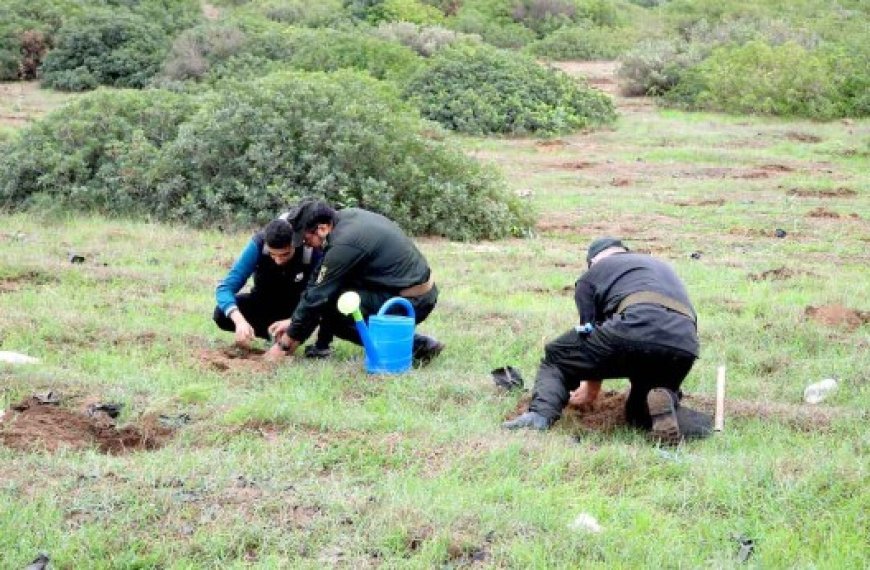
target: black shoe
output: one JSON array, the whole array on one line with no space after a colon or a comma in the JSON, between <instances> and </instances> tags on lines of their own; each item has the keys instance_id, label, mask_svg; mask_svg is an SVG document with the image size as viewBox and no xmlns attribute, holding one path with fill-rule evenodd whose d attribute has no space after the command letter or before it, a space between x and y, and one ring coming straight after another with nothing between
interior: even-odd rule
<instances>
[{"instance_id":1,"label":"black shoe","mask_svg":"<svg viewBox=\"0 0 870 570\"><path fill-rule=\"evenodd\" d=\"M303 354L305 358L318 359L322 359L329 358L332 354L332 349L329 347L321 348L316 345L309 345L304 348Z\"/></svg>"},{"instance_id":2,"label":"black shoe","mask_svg":"<svg viewBox=\"0 0 870 570\"><path fill-rule=\"evenodd\" d=\"M711 415L688 408L684 406L681 406L676 409L676 414L682 436L688 439L700 439L708 437L713 434L713 418Z\"/></svg>"},{"instance_id":3,"label":"black shoe","mask_svg":"<svg viewBox=\"0 0 870 570\"><path fill-rule=\"evenodd\" d=\"M530 411L523 414L512 420L507 421L502 424L503 428L511 430L529 428L544 431L549 429L553 422L539 413Z\"/></svg>"},{"instance_id":4,"label":"black shoe","mask_svg":"<svg viewBox=\"0 0 870 570\"><path fill-rule=\"evenodd\" d=\"M647 397L647 403L652 420L651 437L655 442L670 446L677 446L683 438L678 421L673 398L669 390L662 388L657 388L650 391Z\"/></svg>"},{"instance_id":5,"label":"black shoe","mask_svg":"<svg viewBox=\"0 0 870 570\"><path fill-rule=\"evenodd\" d=\"M424 335L415 335L413 343L413 360L416 365L423 366L427 364L441 353L445 347L445 344L431 337Z\"/></svg>"}]
</instances>

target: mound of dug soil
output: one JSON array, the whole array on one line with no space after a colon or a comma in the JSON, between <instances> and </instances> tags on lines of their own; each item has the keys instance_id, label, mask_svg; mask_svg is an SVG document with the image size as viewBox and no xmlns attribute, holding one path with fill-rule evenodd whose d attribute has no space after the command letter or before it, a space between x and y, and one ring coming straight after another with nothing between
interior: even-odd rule
<instances>
[{"instance_id":1,"label":"mound of dug soil","mask_svg":"<svg viewBox=\"0 0 870 570\"><path fill-rule=\"evenodd\" d=\"M811 306L806 307L805 311L805 315L825 325L835 327L842 327L848 330L853 331L870 321L870 311L861 311L848 308L838 304L832 304L817 307Z\"/></svg>"},{"instance_id":2,"label":"mound of dug soil","mask_svg":"<svg viewBox=\"0 0 870 570\"><path fill-rule=\"evenodd\" d=\"M198 354L198 361L202 367L220 372L232 370L267 370L275 366L271 363L263 360L264 350L257 348L247 349L233 345L215 349L203 349Z\"/></svg>"},{"instance_id":3,"label":"mound of dug soil","mask_svg":"<svg viewBox=\"0 0 870 570\"><path fill-rule=\"evenodd\" d=\"M97 414L90 416L83 412L77 412L55 405L40 402L39 398L31 397L5 411L0 421L0 444L15 449L27 451L36 450L56 451L61 448L78 449L95 448L103 453L117 455L142 450L152 450L162 447L172 436L173 430L159 424L156 416L146 416L139 425L129 425L119 428L115 426L113 420L105 414Z\"/></svg>"},{"instance_id":4,"label":"mound of dug soil","mask_svg":"<svg viewBox=\"0 0 870 570\"><path fill-rule=\"evenodd\" d=\"M795 405L771 402L762 403L739 400L726 400L725 410L726 432L729 421L736 419L750 420L758 419L788 426L793 429L806 432L822 430L828 428L833 420L848 413L843 409L809 405ZM609 432L615 429L627 426L624 409L627 392L602 391L591 410L575 408L570 405L563 410L562 424L581 431ZM698 395L686 395L682 401L682 405L713 415L715 407L715 400L714 396ZM527 395L518 404L514 412L507 419L511 419L527 411L531 396Z\"/></svg>"}]
</instances>

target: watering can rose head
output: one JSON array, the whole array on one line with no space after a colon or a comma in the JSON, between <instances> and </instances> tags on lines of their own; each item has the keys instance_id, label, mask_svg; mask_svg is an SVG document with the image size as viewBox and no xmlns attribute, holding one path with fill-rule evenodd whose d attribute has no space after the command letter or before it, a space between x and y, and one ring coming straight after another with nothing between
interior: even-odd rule
<instances>
[{"instance_id":1,"label":"watering can rose head","mask_svg":"<svg viewBox=\"0 0 870 570\"><path fill-rule=\"evenodd\" d=\"M340 313L347 315L351 314L359 309L361 301L359 294L353 291L347 291L340 296L337 302L337 307Z\"/></svg>"}]
</instances>

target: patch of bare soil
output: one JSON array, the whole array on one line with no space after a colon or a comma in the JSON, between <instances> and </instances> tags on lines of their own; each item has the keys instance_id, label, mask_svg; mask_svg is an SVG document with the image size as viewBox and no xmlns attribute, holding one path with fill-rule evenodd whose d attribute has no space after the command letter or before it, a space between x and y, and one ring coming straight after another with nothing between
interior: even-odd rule
<instances>
[{"instance_id":1,"label":"patch of bare soil","mask_svg":"<svg viewBox=\"0 0 870 570\"><path fill-rule=\"evenodd\" d=\"M870 311L862 311L848 308L838 304L832 304L817 307L809 306L805 308L805 315L822 324L833 327L842 327L852 332L864 324L870 323Z\"/></svg>"},{"instance_id":2,"label":"patch of bare soil","mask_svg":"<svg viewBox=\"0 0 870 570\"><path fill-rule=\"evenodd\" d=\"M811 134L793 131L788 131L790 132L785 133L785 138L796 141L801 142L814 143L818 143L823 140L821 137Z\"/></svg>"},{"instance_id":3,"label":"patch of bare soil","mask_svg":"<svg viewBox=\"0 0 870 570\"><path fill-rule=\"evenodd\" d=\"M754 402L738 400L726 400L725 411L726 422L735 419L759 419L785 425L800 431L814 431L827 428L836 418L846 416L848 412L839 408L820 406ZM569 406L563 410L562 422L569 422L571 427L575 427L585 431L609 432L615 429L627 426L624 409L627 392L603 391L591 409L582 409ZM713 415L715 408L715 400L714 396L698 395L686 395L680 404ZM518 404L513 412L504 419L512 419L528 410L531 395L525 395Z\"/></svg>"},{"instance_id":4,"label":"patch of bare soil","mask_svg":"<svg viewBox=\"0 0 870 570\"><path fill-rule=\"evenodd\" d=\"M570 212L552 212L538 219L535 226L536 230L540 232L576 232L580 227L578 215Z\"/></svg>"},{"instance_id":5,"label":"patch of bare soil","mask_svg":"<svg viewBox=\"0 0 870 570\"><path fill-rule=\"evenodd\" d=\"M197 356L199 362L203 367L221 372L231 370L266 370L272 368L273 364L263 360L264 350L256 348L247 349L234 345L213 349L202 349Z\"/></svg>"},{"instance_id":6,"label":"patch of bare soil","mask_svg":"<svg viewBox=\"0 0 870 570\"><path fill-rule=\"evenodd\" d=\"M202 8L203 16L208 20L214 21L220 18L221 12L219 8L207 2L202 2Z\"/></svg>"},{"instance_id":7,"label":"patch of bare soil","mask_svg":"<svg viewBox=\"0 0 870 570\"><path fill-rule=\"evenodd\" d=\"M752 281L774 281L787 280L800 275L815 275L810 272L799 270L793 270L784 266L777 268L768 270L754 274L749 274L748 278Z\"/></svg>"},{"instance_id":8,"label":"patch of bare soil","mask_svg":"<svg viewBox=\"0 0 870 570\"><path fill-rule=\"evenodd\" d=\"M674 204L681 207L692 206L721 206L725 204L725 199L698 199L700 200L695 200L674 202Z\"/></svg>"},{"instance_id":9,"label":"patch of bare soil","mask_svg":"<svg viewBox=\"0 0 870 570\"><path fill-rule=\"evenodd\" d=\"M95 448L106 454L118 455L136 451L159 449L171 438L173 431L159 424L156 416L144 416L139 425L129 425L118 428L108 415L100 413L89 415L84 412L77 412L55 405L42 403L34 397L25 400L6 411L0 424L0 443L10 448L24 451L43 450L54 452L62 448L80 449Z\"/></svg>"},{"instance_id":10,"label":"patch of bare soil","mask_svg":"<svg viewBox=\"0 0 870 570\"><path fill-rule=\"evenodd\" d=\"M547 165L551 168L563 170L579 170L588 169L596 166L597 163L585 161L571 161L557 164Z\"/></svg>"},{"instance_id":11,"label":"patch of bare soil","mask_svg":"<svg viewBox=\"0 0 870 570\"><path fill-rule=\"evenodd\" d=\"M559 139L549 139L545 140L535 141L535 147L540 151L547 152L551 152L560 150L569 145L569 143L563 140Z\"/></svg>"},{"instance_id":12,"label":"patch of bare soil","mask_svg":"<svg viewBox=\"0 0 870 570\"><path fill-rule=\"evenodd\" d=\"M618 69L619 63L615 61L561 61L548 63L551 66L557 68L569 75L582 77L587 81L589 85L610 94L618 94L618 84L616 74Z\"/></svg>"},{"instance_id":13,"label":"patch of bare soil","mask_svg":"<svg viewBox=\"0 0 870 570\"><path fill-rule=\"evenodd\" d=\"M18 291L28 286L35 286L44 285L50 283L57 282L57 277L38 271L27 271L23 273L0 277L0 294Z\"/></svg>"},{"instance_id":14,"label":"patch of bare soil","mask_svg":"<svg viewBox=\"0 0 870 570\"><path fill-rule=\"evenodd\" d=\"M816 189L792 188L787 191L787 194L793 196L805 197L826 198L849 197L855 196L858 193L853 189L846 187L839 187L834 189Z\"/></svg>"},{"instance_id":15,"label":"patch of bare soil","mask_svg":"<svg viewBox=\"0 0 870 570\"><path fill-rule=\"evenodd\" d=\"M818 218L823 218L836 219L841 217L838 213L823 207L817 207L807 213L807 217Z\"/></svg>"}]
</instances>

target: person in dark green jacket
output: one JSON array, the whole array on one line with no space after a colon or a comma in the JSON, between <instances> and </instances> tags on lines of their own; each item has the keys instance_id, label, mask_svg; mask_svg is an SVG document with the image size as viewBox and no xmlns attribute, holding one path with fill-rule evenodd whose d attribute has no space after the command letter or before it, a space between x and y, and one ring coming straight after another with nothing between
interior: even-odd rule
<instances>
[{"instance_id":1,"label":"person in dark green jacket","mask_svg":"<svg viewBox=\"0 0 870 570\"><path fill-rule=\"evenodd\" d=\"M356 291L361 299L360 309L365 318L376 313L387 300L396 296L407 298L413 306L417 323L423 322L436 306L438 289L427 261L412 241L396 223L379 214L359 208L348 208L337 211L321 200L306 197L291 211L287 219L294 228L293 246L305 245L324 251L322 260L291 318L271 325L270 331L279 342L267 353L272 359L291 354L313 333L318 324L327 327L335 336L362 345L352 318L339 313L336 306L337 299L344 291ZM415 334L413 344L413 358L419 364L425 364L443 350L444 344L427 335Z\"/></svg>"}]
</instances>

